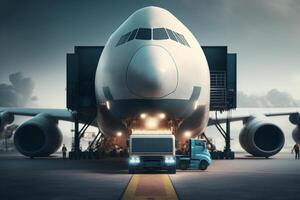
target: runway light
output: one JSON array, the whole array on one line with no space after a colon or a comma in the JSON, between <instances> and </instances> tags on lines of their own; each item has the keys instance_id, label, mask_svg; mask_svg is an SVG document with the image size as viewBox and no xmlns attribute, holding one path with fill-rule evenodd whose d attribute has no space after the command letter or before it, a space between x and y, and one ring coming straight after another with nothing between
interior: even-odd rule
<instances>
[{"instance_id":1,"label":"runway light","mask_svg":"<svg viewBox=\"0 0 300 200\"><path fill-rule=\"evenodd\" d=\"M122 136L122 132L117 132L117 136L120 137Z\"/></svg>"},{"instance_id":2,"label":"runway light","mask_svg":"<svg viewBox=\"0 0 300 200\"><path fill-rule=\"evenodd\" d=\"M145 123L146 128L149 129L154 129L158 128L158 120L155 118L148 118Z\"/></svg>"},{"instance_id":3,"label":"runway light","mask_svg":"<svg viewBox=\"0 0 300 200\"><path fill-rule=\"evenodd\" d=\"M160 113L159 116L160 119L165 119L166 115L164 113Z\"/></svg>"},{"instance_id":4,"label":"runway light","mask_svg":"<svg viewBox=\"0 0 300 200\"><path fill-rule=\"evenodd\" d=\"M186 131L184 134L185 137L190 138L191 136L191 132L190 131Z\"/></svg>"},{"instance_id":5,"label":"runway light","mask_svg":"<svg viewBox=\"0 0 300 200\"><path fill-rule=\"evenodd\" d=\"M143 113L139 116L143 119L144 119L148 116L144 113Z\"/></svg>"},{"instance_id":6,"label":"runway light","mask_svg":"<svg viewBox=\"0 0 300 200\"><path fill-rule=\"evenodd\" d=\"M110 109L110 102L108 101L106 101L106 106L109 111Z\"/></svg>"}]
</instances>

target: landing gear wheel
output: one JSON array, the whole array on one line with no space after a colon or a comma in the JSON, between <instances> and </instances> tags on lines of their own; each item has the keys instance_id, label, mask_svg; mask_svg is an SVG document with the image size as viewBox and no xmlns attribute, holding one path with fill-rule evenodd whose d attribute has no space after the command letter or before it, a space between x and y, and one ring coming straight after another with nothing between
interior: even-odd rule
<instances>
[{"instance_id":1,"label":"landing gear wheel","mask_svg":"<svg viewBox=\"0 0 300 200\"><path fill-rule=\"evenodd\" d=\"M172 167L171 166L168 170L168 173L171 174L176 174L176 166Z\"/></svg>"},{"instance_id":2,"label":"landing gear wheel","mask_svg":"<svg viewBox=\"0 0 300 200\"><path fill-rule=\"evenodd\" d=\"M182 170L186 170L187 169L189 165L187 161L181 161L179 165L179 168Z\"/></svg>"},{"instance_id":3,"label":"landing gear wheel","mask_svg":"<svg viewBox=\"0 0 300 200\"><path fill-rule=\"evenodd\" d=\"M202 160L199 164L199 169L202 170L206 170L208 168L209 164L206 160Z\"/></svg>"},{"instance_id":4,"label":"landing gear wheel","mask_svg":"<svg viewBox=\"0 0 300 200\"><path fill-rule=\"evenodd\" d=\"M128 170L129 175L130 174L134 174L135 172L135 171L134 167L129 167Z\"/></svg>"}]
</instances>

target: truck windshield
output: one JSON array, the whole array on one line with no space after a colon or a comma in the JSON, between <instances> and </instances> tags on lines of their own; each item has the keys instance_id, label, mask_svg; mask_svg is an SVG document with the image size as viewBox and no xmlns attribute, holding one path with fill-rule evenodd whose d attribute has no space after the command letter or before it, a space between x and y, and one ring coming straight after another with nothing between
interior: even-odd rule
<instances>
[{"instance_id":1,"label":"truck windshield","mask_svg":"<svg viewBox=\"0 0 300 200\"><path fill-rule=\"evenodd\" d=\"M132 152L150 153L152 152L156 153L161 152L173 152L173 142L172 138L132 138Z\"/></svg>"}]
</instances>

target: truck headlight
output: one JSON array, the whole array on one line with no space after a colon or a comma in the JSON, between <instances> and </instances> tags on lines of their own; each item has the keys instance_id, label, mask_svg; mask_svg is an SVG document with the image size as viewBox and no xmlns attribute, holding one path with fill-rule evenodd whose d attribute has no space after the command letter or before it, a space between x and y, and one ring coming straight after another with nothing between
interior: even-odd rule
<instances>
[{"instance_id":1,"label":"truck headlight","mask_svg":"<svg viewBox=\"0 0 300 200\"><path fill-rule=\"evenodd\" d=\"M130 157L129 162L131 164L136 164L140 163L140 158L136 156L132 156L134 157Z\"/></svg>"},{"instance_id":2,"label":"truck headlight","mask_svg":"<svg viewBox=\"0 0 300 200\"><path fill-rule=\"evenodd\" d=\"M165 157L165 161L164 159L165 163L170 164L174 164L175 162L175 161L174 157L169 156Z\"/></svg>"}]
</instances>

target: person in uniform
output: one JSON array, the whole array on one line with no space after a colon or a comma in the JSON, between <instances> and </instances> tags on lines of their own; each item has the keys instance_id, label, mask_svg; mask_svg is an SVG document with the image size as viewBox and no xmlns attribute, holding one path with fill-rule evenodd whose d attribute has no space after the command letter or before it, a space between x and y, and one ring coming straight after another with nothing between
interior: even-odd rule
<instances>
[{"instance_id":1,"label":"person in uniform","mask_svg":"<svg viewBox=\"0 0 300 200\"><path fill-rule=\"evenodd\" d=\"M63 144L62 151L63 159L66 159L67 149L65 145L66 144Z\"/></svg>"},{"instance_id":2,"label":"person in uniform","mask_svg":"<svg viewBox=\"0 0 300 200\"><path fill-rule=\"evenodd\" d=\"M300 158L299 157L300 145L296 143L293 148L292 151L292 153L295 152L295 158L296 160Z\"/></svg>"}]
</instances>

